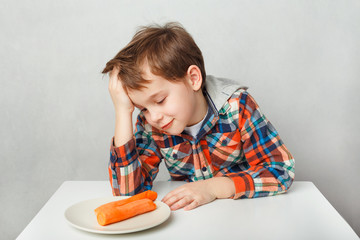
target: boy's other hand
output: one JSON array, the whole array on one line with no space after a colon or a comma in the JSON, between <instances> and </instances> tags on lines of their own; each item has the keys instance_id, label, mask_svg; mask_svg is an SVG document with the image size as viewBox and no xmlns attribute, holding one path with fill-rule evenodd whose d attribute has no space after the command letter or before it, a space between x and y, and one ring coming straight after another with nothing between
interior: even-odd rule
<instances>
[{"instance_id":1,"label":"boy's other hand","mask_svg":"<svg viewBox=\"0 0 360 240\"><path fill-rule=\"evenodd\" d=\"M216 199L216 195L212 192L207 180L202 180L200 181L187 183L175 189L166 195L162 200L165 203L169 206L171 210L176 210L182 208L185 210L190 210L202 205L209 203Z\"/></svg>"},{"instance_id":2,"label":"boy's other hand","mask_svg":"<svg viewBox=\"0 0 360 240\"><path fill-rule=\"evenodd\" d=\"M226 177L214 177L210 179L187 183L175 189L166 195L162 200L165 203L173 210L184 208L184 210L190 210L202 205L209 203L218 198L229 198L235 194L235 187L233 182L230 178Z\"/></svg>"},{"instance_id":3,"label":"boy's other hand","mask_svg":"<svg viewBox=\"0 0 360 240\"><path fill-rule=\"evenodd\" d=\"M109 92L111 96L115 108L115 112L120 112L129 111L131 114L134 110L134 106L124 88L119 76L120 67L119 66L115 66L109 75Z\"/></svg>"}]
</instances>

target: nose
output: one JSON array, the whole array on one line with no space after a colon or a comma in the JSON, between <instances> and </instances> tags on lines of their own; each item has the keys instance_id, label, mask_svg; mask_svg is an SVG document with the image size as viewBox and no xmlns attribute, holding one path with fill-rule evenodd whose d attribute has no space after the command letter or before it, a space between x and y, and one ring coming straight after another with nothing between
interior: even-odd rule
<instances>
[{"instance_id":1,"label":"nose","mask_svg":"<svg viewBox=\"0 0 360 240\"><path fill-rule=\"evenodd\" d=\"M161 112L157 111L153 111L151 112L150 113L150 117L151 121L155 122L156 123L160 121L161 119L162 121L163 115Z\"/></svg>"}]
</instances>

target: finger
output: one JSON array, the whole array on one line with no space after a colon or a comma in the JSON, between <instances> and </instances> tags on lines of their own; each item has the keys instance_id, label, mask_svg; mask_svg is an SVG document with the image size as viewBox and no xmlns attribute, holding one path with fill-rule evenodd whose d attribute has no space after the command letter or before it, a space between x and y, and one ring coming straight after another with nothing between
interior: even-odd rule
<instances>
[{"instance_id":1,"label":"finger","mask_svg":"<svg viewBox=\"0 0 360 240\"><path fill-rule=\"evenodd\" d=\"M112 76L110 77L109 78L109 90L111 90L115 88L117 86L115 85L116 83L113 76Z\"/></svg>"},{"instance_id":2,"label":"finger","mask_svg":"<svg viewBox=\"0 0 360 240\"><path fill-rule=\"evenodd\" d=\"M170 207L175 203L181 199L182 197L181 195L177 194L173 195L172 195L167 199L165 200L167 201L162 201Z\"/></svg>"},{"instance_id":3,"label":"finger","mask_svg":"<svg viewBox=\"0 0 360 240\"><path fill-rule=\"evenodd\" d=\"M200 205L198 201L195 200L194 199L191 203L184 207L185 212L186 211L191 210L199 206Z\"/></svg>"},{"instance_id":4,"label":"finger","mask_svg":"<svg viewBox=\"0 0 360 240\"><path fill-rule=\"evenodd\" d=\"M175 189L170 192L164 197L163 198L161 201L165 202L169 201L169 199L174 197L176 195L183 191L183 189L179 187Z\"/></svg>"},{"instance_id":5,"label":"finger","mask_svg":"<svg viewBox=\"0 0 360 240\"><path fill-rule=\"evenodd\" d=\"M174 211L175 210L176 210L180 209L186 206L190 203L194 201L188 196L186 196L182 198L171 206L170 209Z\"/></svg>"},{"instance_id":6,"label":"finger","mask_svg":"<svg viewBox=\"0 0 360 240\"><path fill-rule=\"evenodd\" d=\"M109 77L116 76L118 75L120 71L120 67L116 65L115 65L109 75L111 76Z\"/></svg>"},{"instance_id":7,"label":"finger","mask_svg":"<svg viewBox=\"0 0 360 240\"><path fill-rule=\"evenodd\" d=\"M161 201L163 202L167 202L173 195L171 191L170 193L166 194L162 199Z\"/></svg>"},{"instance_id":8,"label":"finger","mask_svg":"<svg viewBox=\"0 0 360 240\"><path fill-rule=\"evenodd\" d=\"M115 89L116 85L116 81L115 83L114 78L110 77L109 80L109 89L110 91L114 89Z\"/></svg>"},{"instance_id":9,"label":"finger","mask_svg":"<svg viewBox=\"0 0 360 240\"><path fill-rule=\"evenodd\" d=\"M118 82L119 78L118 76L120 69L118 66L114 66L112 71L110 73L110 83L112 88L115 89L116 89Z\"/></svg>"}]
</instances>

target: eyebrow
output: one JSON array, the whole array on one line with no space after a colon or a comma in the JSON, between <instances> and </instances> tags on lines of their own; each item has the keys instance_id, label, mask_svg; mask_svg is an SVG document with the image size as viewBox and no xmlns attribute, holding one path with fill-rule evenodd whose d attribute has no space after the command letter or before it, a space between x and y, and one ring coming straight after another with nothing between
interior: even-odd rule
<instances>
[{"instance_id":1,"label":"eyebrow","mask_svg":"<svg viewBox=\"0 0 360 240\"><path fill-rule=\"evenodd\" d=\"M149 98L144 102L147 102L151 100L152 99L153 99L159 95L161 95L163 92L163 90L160 91L149 96ZM142 108L142 106L137 104L133 102L134 106L140 109Z\"/></svg>"}]
</instances>

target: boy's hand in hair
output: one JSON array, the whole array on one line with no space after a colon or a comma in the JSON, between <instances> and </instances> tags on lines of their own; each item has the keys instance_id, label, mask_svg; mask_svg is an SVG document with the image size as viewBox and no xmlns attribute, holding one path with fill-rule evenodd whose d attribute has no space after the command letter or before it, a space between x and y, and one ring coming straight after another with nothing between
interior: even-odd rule
<instances>
[{"instance_id":1,"label":"boy's hand in hair","mask_svg":"<svg viewBox=\"0 0 360 240\"><path fill-rule=\"evenodd\" d=\"M131 114L134 110L134 106L129 97L120 80L119 74L120 68L119 66L115 66L109 75L110 79L109 80L109 91L115 108L115 112L118 113L130 112Z\"/></svg>"},{"instance_id":2,"label":"boy's hand in hair","mask_svg":"<svg viewBox=\"0 0 360 240\"><path fill-rule=\"evenodd\" d=\"M134 110L134 106L122 84L121 79L120 81L119 75L120 67L114 67L114 69L110 72L109 89L110 94L115 108L115 127L114 142L115 148L125 144L127 142L133 137L132 114Z\"/></svg>"}]
</instances>

